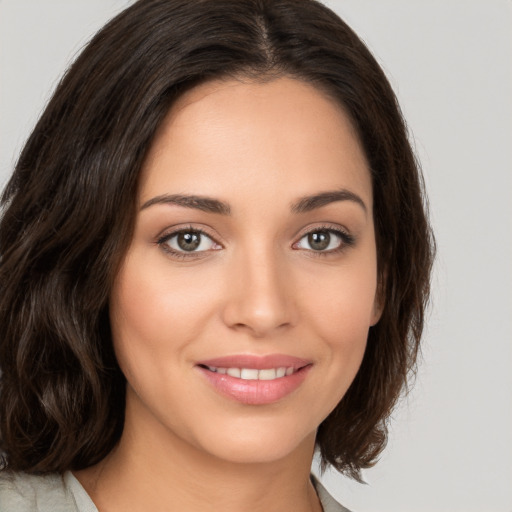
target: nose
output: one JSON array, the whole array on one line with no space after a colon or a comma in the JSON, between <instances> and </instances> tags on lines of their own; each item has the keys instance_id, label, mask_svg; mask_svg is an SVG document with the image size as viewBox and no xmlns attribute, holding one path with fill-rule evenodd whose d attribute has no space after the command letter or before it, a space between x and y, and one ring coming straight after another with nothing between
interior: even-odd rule
<instances>
[{"instance_id":1,"label":"nose","mask_svg":"<svg viewBox=\"0 0 512 512\"><path fill-rule=\"evenodd\" d=\"M224 305L223 314L224 323L232 329L246 332L256 338L264 338L295 324L297 320L297 311L290 274L287 270L285 262L279 260L271 250L263 254L261 250L256 254L240 256L230 265L229 274L227 299Z\"/></svg>"}]
</instances>

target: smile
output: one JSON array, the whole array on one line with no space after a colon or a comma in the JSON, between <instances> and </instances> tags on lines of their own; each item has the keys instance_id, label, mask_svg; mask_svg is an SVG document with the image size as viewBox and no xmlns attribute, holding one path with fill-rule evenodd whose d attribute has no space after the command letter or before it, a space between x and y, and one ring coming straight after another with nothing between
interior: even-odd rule
<instances>
[{"instance_id":1,"label":"smile","mask_svg":"<svg viewBox=\"0 0 512 512\"><path fill-rule=\"evenodd\" d=\"M247 380L259 380L270 381L292 375L296 370L293 366L264 369L238 368L234 367L226 368L221 367L207 366L209 371L227 375L238 379Z\"/></svg>"},{"instance_id":2,"label":"smile","mask_svg":"<svg viewBox=\"0 0 512 512\"><path fill-rule=\"evenodd\" d=\"M221 396L246 405L265 405L279 402L293 393L302 385L313 365L311 361L285 355L273 355L261 356L242 354L201 361L196 364L196 368L200 371L209 387Z\"/></svg>"}]
</instances>

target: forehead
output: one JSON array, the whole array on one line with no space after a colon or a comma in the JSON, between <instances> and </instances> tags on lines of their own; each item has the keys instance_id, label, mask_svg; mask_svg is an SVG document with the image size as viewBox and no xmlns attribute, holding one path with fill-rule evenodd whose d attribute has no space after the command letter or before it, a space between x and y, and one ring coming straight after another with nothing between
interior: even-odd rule
<instances>
[{"instance_id":1,"label":"forehead","mask_svg":"<svg viewBox=\"0 0 512 512\"><path fill-rule=\"evenodd\" d=\"M165 193L194 193L222 197L234 189L243 194L255 196L259 193L274 195L276 200L302 196L315 191L347 188L360 195L371 205L371 181L365 156L353 125L341 106L320 90L309 84L286 76L265 83L232 79L208 82L185 93L173 106L159 129L145 164L141 178L140 202L143 203L155 195Z\"/></svg>"}]
</instances>

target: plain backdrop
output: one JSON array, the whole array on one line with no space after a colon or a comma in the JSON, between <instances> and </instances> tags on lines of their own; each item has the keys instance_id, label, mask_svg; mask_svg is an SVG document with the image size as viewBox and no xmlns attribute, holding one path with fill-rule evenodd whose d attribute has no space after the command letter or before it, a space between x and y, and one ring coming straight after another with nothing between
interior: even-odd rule
<instances>
[{"instance_id":1,"label":"plain backdrop","mask_svg":"<svg viewBox=\"0 0 512 512\"><path fill-rule=\"evenodd\" d=\"M385 70L399 98L424 170L438 246L432 306L426 332L422 360L414 389L393 415L389 444L378 465L364 473L367 485L358 484L329 471L321 479L339 501L357 512L512 512L512 98L512 1L506 0L330 0L325 3L338 12L366 42ZM18 153L64 69L96 30L130 2L123 0L0 0L0 186L6 182Z\"/></svg>"}]
</instances>

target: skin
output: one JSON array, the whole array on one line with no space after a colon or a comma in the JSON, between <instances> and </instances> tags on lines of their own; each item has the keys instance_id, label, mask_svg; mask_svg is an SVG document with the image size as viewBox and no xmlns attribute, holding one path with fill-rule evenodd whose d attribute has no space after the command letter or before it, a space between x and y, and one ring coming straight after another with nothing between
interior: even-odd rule
<instances>
[{"instance_id":1,"label":"skin","mask_svg":"<svg viewBox=\"0 0 512 512\"><path fill-rule=\"evenodd\" d=\"M116 355L128 382L125 429L118 447L97 466L75 473L102 512L153 510L198 510L254 511L321 511L320 504L309 479L316 429L338 403L353 380L362 361L369 327L379 320L381 309L377 300L377 264L372 205L372 187L366 159L349 119L334 101L309 84L285 77L264 83L235 80L209 82L188 92L176 102L157 134L141 176L135 232L111 294L111 322ZM197 369L197 361L234 354L277 354L292 355L312 362L307 376L299 387L278 402L264 405L248 405L219 394ZM230 216L167 203L147 203L166 194L192 194L220 200L230 205ZM162 243L162 236L190 227L207 232L200 251L180 260L168 250L177 247L175 238ZM345 189L354 197L330 202L301 214L289 207L307 195ZM341 230L354 239L352 245L331 234L331 247L341 250L315 251L305 235L329 228Z\"/></svg>"}]
</instances>

